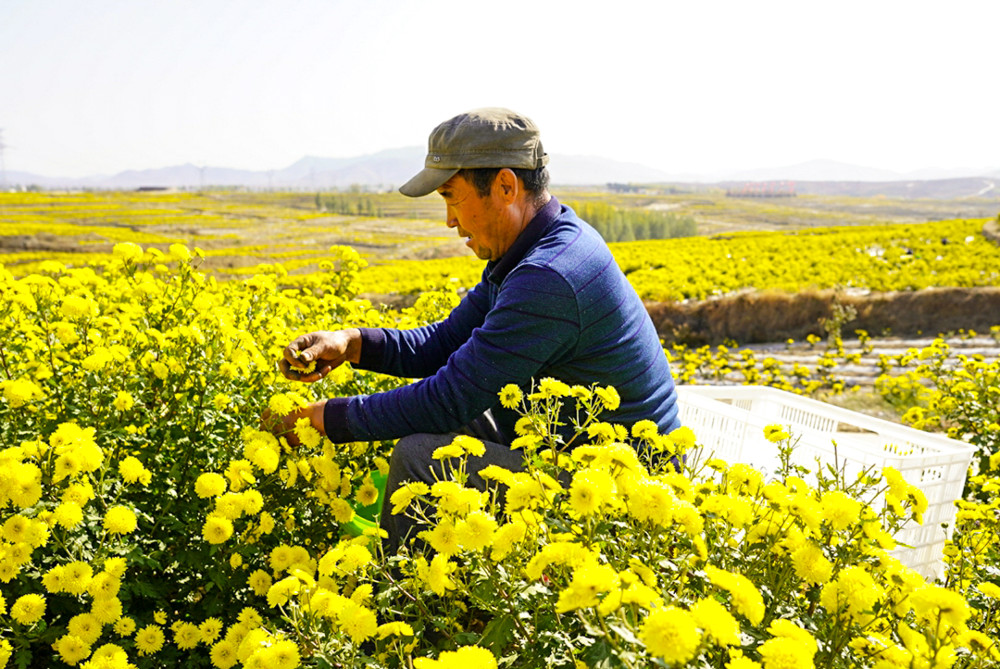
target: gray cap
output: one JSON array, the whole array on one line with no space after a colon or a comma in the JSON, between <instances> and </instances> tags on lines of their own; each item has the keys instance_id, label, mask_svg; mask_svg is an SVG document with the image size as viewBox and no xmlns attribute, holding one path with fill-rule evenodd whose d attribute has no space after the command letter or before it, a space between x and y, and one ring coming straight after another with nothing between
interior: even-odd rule
<instances>
[{"instance_id":1,"label":"gray cap","mask_svg":"<svg viewBox=\"0 0 1000 669\"><path fill-rule=\"evenodd\" d=\"M548 155L544 153L538 128L531 119L504 108L482 108L463 113L437 126L429 137L425 168L400 188L399 192L411 197L420 197L433 192L463 168L510 168L537 169L548 164Z\"/></svg>"}]
</instances>

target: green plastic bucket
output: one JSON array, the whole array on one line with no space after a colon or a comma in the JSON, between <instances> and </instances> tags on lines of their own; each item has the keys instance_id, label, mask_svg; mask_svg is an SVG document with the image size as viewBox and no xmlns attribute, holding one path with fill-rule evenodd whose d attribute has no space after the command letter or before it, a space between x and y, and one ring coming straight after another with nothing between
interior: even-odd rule
<instances>
[{"instance_id":1,"label":"green plastic bucket","mask_svg":"<svg viewBox=\"0 0 1000 669\"><path fill-rule=\"evenodd\" d=\"M366 530L379 528L379 520L385 497L386 476L377 471L372 471L371 476L372 482L378 491L377 500L368 506L358 506L356 502L353 506L355 514L351 521L341 525L342 529L352 536L361 536Z\"/></svg>"}]
</instances>

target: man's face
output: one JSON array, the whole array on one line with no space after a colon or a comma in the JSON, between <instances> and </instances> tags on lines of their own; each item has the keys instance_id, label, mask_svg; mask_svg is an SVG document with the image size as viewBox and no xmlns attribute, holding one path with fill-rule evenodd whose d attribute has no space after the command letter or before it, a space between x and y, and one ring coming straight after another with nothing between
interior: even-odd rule
<instances>
[{"instance_id":1,"label":"man's face","mask_svg":"<svg viewBox=\"0 0 1000 669\"><path fill-rule=\"evenodd\" d=\"M502 202L498 200L493 192L486 197L480 197L473 185L460 175L455 175L436 190L444 199L447 211L446 224L451 228L457 228L459 236L468 238L466 244L481 260L498 260L506 251L518 234L507 221L504 215Z\"/></svg>"}]
</instances>

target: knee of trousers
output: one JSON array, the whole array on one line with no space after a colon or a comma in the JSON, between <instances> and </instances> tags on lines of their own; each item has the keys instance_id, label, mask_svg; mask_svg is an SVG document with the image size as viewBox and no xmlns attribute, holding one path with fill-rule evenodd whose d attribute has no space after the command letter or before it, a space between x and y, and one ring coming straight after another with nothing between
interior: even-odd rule
<instances>
[{"instance_id":1,"label":"knee of trousers","mask_svg":"<svg viewBox=\"0 0 1000 669\"><path fill-rule=\"evenodd\" d=\"M432 454L436 448L451 442L451 437L446 435L417 434L404 437L398 440L391 454L389 466L389 478L399 482L410 480L416 480L431 482L435 480L431 474L430 469L441 470L440 462L433 459Z\"/></svg>"}]
</instances>

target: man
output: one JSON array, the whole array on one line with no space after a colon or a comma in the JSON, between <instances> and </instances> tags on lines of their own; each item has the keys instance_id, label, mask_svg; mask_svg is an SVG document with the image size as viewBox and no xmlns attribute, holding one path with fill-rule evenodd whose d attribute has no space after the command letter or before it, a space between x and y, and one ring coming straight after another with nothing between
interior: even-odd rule
<instances>
[{"instance_id":1,"label":"man","mask_svg":"<svg viewBox=\"0 0 1000 669\"><path fill-rule=\"evenodd\" d=\"M510 382L529 392L533 381L550 376L570 384L615 386L621 398L620 408L609 420L628 426L644 418L655 422L663 434L679 427L673 378L652 322L600 236L547 192L547 156L543 150L537 127L530 119L503 108L485 108L462 114L442 123L431 133L425 168L399 189L405 196L420 197L437 190L447 206L446 224L468 240L465 244L486 263L481 280L444 321L411 330L368 328L312 333L298 337L286 347L281 365L287 377L313 383L347 360L360 368L420 380L399 389L368 396L340 397L318 402L284 419L286 429L303 415L334 443L400 438L392 454L386 492L387 498L405 480L433 481L431 452L461 432L481 438L487 449L483 457L469 457L470 485L485 486L477 471L492 463L514 470L522 469L522 453L510 449L517 414L498 405L498 391ZM380 524L388 532L387 549L394 550L413 528L410 519L392 515L387 503ZM315 360L315 370L306 376L292 370Z\"/></svg>"}]
</instances>

